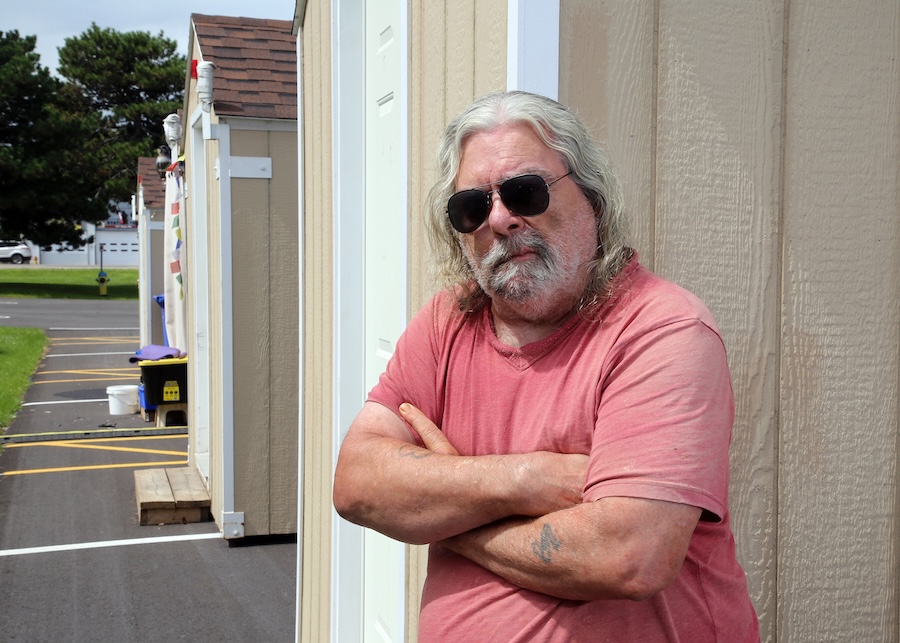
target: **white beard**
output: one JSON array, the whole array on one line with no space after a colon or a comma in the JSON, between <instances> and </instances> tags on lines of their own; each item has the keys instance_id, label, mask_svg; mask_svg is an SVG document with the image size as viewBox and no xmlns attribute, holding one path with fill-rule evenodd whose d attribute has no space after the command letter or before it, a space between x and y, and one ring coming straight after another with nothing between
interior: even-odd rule
<instances>
[{"instance_id":1,"label":"white beard","mask_svg":"<svg viewBox=\"0 0 900 643\"><path fill-rule=\"evenodd\" d=\"M573 305L580 295L579 266L565 262L557 249L550 246L537 231L530 229L511 237L497 239L486 255L478 259L463 245L463 250L473 270L476 280L487 295L494 299L500 299L514 306L525 319L539 320L558 309L563 300L570 300ZM510 261L525 249L535 253L522 261Z\"/></svg>"}]
</instances>

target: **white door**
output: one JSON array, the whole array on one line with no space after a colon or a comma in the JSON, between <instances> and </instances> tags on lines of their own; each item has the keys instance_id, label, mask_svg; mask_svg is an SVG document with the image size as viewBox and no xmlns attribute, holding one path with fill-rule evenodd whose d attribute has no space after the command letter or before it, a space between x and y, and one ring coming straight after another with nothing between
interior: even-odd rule
<instances>
[{"instance_id":1,"label":"white door","mask_svg":"<svg viewBox=\"0 0 900 643\"><path fill-rule=\"evenodd\" d=\"M407 208L407 182L405 120L405 49L403 5L399 0L374 0L365 3L365 44L366 56L365 79L365 142L365 383L367 392L372 388L383 371L406 324ZM365 642L400 642L404 640L405 612L405 546L374 531L364 530L363 605L363 629Z\"/></svg>"}]
</instances>

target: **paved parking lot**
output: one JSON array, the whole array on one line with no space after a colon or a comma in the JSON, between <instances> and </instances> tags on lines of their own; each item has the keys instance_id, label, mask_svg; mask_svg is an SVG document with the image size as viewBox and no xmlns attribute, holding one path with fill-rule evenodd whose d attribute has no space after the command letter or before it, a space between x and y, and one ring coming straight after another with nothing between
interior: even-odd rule
<instances>
[{"instance_id":1,"label":"paved parking lot","mask_svg":"<svg viewBox=\"0 0 900 643\"><path fill-rule=\"evenodd\" d=\"M51 343L25 397L25 405L5 434L0 463L0 641L251 641L294 641L296 543L280 541L233 547L223 540L214 523L140 527L135 506L133 471L145 467L176 466L187 463L187 441L184 429L158 429L139 415L111 416L106 387L139 382L140 369L127 361L139 346L136 302L94 301L0 300L0 325L44 327Z\"/></svg>"}]
</instances>

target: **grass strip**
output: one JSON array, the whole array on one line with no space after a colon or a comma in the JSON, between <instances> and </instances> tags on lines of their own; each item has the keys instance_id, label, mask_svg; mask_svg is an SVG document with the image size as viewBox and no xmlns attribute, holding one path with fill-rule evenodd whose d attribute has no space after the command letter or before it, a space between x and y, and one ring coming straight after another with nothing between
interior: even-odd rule
<instances>
[{"instance_id":1,"label":"grass strip","mask_svg":"<svg viewBox=\"0 0 900 643\"><path fill-rule=\"evenodd\" d=\"M0 388L0 429L9 426L20 408L24 394L31 382L31 378L44 354L49 341L42 329L30 328L0 327L0 380L3 384Z\"/></svg>"},{"instance_id":2,"label":"grass strip","mask_svg":"<svg viewBox=\"0 0 900 643\"><path fill-rule=\"evenodd\" d=\"M0 271L0 298L96 299L133 300L139 297L138 282L138 269L116 268L104 270L107 274L107 296L100 296L97 281L99 270L95 268L46 268L24 267L20 269L6 268Z\"/></svg>"}]
</instances>

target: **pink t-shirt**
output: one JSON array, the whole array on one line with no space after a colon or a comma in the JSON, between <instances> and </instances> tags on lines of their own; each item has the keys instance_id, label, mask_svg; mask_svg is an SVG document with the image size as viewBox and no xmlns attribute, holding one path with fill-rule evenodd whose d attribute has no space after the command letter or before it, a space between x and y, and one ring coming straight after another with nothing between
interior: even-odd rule
<instances>
[{"instance_id":1,"label":"pink t-shirt","mask_svg":"<svg viewBox=\"0 0 900 643\"><path fill-rule=\"evenodd\" d=\"M421 643L453 641L683 641L691 643L759 641L758 626L743 571L737 561L728 508L728 458L734 403L724 346L709 311L695 296L647 271L635 258L617 280L617 297L589 319L576 316L547 338L517 349L502 344L494 334L489 306L470 316L459 313L449 292L438 293L412 320L370 399L396 411L402 402L412 402L437 424L461 455L507 454L543 451L590 454L590 463L583 496L586 502L610 496L638 497L691 504L704 510L679 576L671 586L644 602L621 600L569 601L518 588L483 568L434 544L430 547L427 579L423 595L419 636Z\"/></svg>"}]
</instances>

